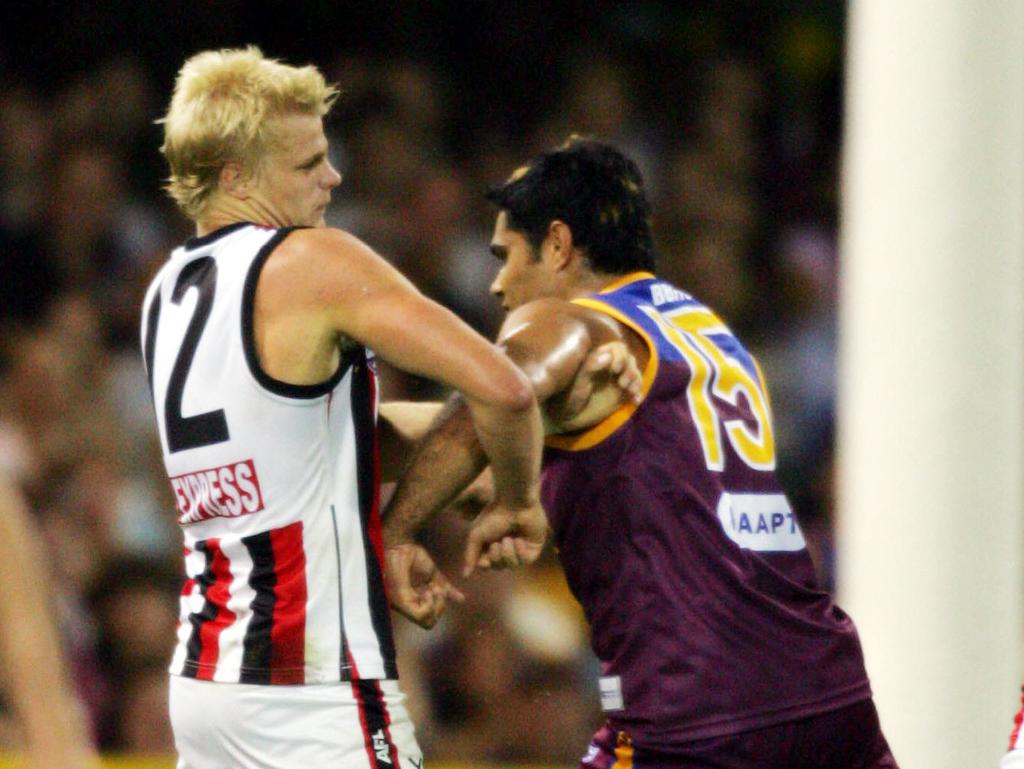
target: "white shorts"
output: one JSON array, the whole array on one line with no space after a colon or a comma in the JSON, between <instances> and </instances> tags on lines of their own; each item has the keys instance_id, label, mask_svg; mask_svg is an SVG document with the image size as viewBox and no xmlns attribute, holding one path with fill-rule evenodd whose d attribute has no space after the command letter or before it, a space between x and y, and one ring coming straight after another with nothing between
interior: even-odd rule
<instances>
[{"instance_id":1,"label":"white shorts","mask_svg":"<svg viewBox=\"0 0 1024 769\"><path fill-rule=\"evenodd\" d=\"M1024 748L1012 750L1004 756L1000 764L1000 769L1024 769Z\"/></svg>"},{"instance_id":2,"label":"white shorts","mask_svg":"<svg viewBox=\"0 0 1024 769\"><path fill-rule=\"evenodd\" d=\"M171 675L170 694L170 717L179 758L176 769L356 769L422 769L423 761L397 680L301 685L258 685L210 682Z\"/></svg>"}]
</instances>

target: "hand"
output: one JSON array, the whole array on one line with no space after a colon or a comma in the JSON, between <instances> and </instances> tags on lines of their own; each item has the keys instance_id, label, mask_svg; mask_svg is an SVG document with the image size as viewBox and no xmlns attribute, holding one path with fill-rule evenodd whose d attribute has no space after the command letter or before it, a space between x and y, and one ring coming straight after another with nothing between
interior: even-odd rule
<instances>
[{"instance_id":1,"label":"hand","mask_svg":"<svg viewBox=\"0 0 1024 769\"><path fill-rule=\"evenodd\" d=\"M546 541L548 530L546 514L539 503L520 508L510 508L498 503L491 503L476 519L470 529L466 546L463 576L469 576L476 568L487 569L511 568L535 562L539 556Z\"/></svg>"},{"instance_id":2,"label":"hand","mask_svg":"<svg viewBox=\"0 0 1024 769\"><path fill-rule=\"evenodd\" d=\"M634 357L623 341L613 341L594 348L580 366L571 385L556 401L549 401L548 411L551 418L563 431L574 431L597 424L617 409L625 396L635 403L640 403L643 377Z\"/></svg>"},{"instance_id":3,"label":"hand","mask_svg":"<svg viewBox=\"0 0 1024 769\"><path fill-rule=\"evenodd\" d=\"M600 346L593 351L584 365L602 366L607 362L607 371L617 377L616 384L635 403L640 403L642 395L643 374L639 368L635 357L630 351L625 343L620 341L614 341ZM596 360L589 362L592 355Z\"/></svg>"},{"instance_id":4,"label":"hand","mask_svg":"<svg viewBox=\"0 0 1024 769\"><path fill-rule=\"evenodd\" d=\"M566 402L566 413L571 417L582 409L593 392L595 384L602 375L615 379L616 385L636 403L641 399L642 373L636 363L636 359L623 341L612 341L594 348L581 365L570 389Z\"/></svg>"},{"instance_id":5,"label":"hand","mask_svg":"<svg viewBox=\"0 0 1024 769\"><path fill-rule=\"evenodd\" d=\"M404 543L385 547L385 578L392 608L417 624L428 629L434 626L444 612L449 599L461 604L465 600L464 596L437 567L429 553L420 544Z\"/></svg>"}]
</instances>

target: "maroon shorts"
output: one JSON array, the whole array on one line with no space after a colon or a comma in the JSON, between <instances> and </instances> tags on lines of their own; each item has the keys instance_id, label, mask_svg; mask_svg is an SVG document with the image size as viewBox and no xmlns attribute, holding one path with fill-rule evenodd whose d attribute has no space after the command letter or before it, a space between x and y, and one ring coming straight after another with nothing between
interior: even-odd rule
<instances>
[{"instance_id":1,"label":"maroon shorts","mask_svg":"<svg viewBox=\"0 0 1024 769\"><path fill-rule=\"evenodd\" d=\"M633 744L628 734L616 731L607 725L596 733L578 769L899 769L881 730L876 710L870 699L834 711L761 729L687 743L670 753L650 751Z\"/></svg>"}]
</instances>

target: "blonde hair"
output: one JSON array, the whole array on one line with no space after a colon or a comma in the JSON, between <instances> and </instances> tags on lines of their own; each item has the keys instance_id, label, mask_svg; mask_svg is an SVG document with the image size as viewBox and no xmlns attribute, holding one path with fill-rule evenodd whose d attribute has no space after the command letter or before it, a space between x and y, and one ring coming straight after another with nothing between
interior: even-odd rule
<instances>
[{"instance_id":1,"label":"blonde hair","mask_svg":"<svg viewBox=\"0 0 1024 769\"><path fill-rule=\"evenodd\" d=\"M196 220L202 216L217 185L220 171L227 162L236 162L249 171L258 171L261 160L273 146L272 128L268 124L272 118L292 112L304 112L321 116L328 112L339 93L314 66L295 67L265 57L258 47L250 46L246 48L202 52L189 58L179 71L168 113L160 121L164 127L164 142L161 149L170 166L170 176L165 188L187 217Z\"/></svg>"}]
</instances>

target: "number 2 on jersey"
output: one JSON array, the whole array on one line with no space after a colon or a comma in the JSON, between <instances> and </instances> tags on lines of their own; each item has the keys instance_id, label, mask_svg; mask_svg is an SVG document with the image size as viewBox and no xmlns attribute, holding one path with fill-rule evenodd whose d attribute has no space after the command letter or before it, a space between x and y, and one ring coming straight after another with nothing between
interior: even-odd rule
<instances>
[{"instance_id":1,"label":"number 2 on jersey","mask_svg":"<svg viewBox=\"0 0 1024 769\"><path fill-rule=\"evenodd\" d=\"M224 409L220 409L184 418L181 412L184 387L202 334L212 309L217 277L217 265L212 257L204 257L188 264L181 272L173 290L171 301L179 306L189 288L197 288L198 296L194 312L189 322L169 379L164 406L164 418L168 447L171 453L214 444L230 440ZM154 348L160 311L158 294L150 311L146 344L146 362L152 386Z\"/></svg>"},{"instance_id":2,"label":"number 2 on jersey","mask_svg":"<svg viewBox=\"0 0 1024 769\"><path fill-rule=\"evenodd\" d=\"M655 321L666 340L676 348L688 363L692 375L688 387L688 399L709 469L720 471L725 467L722 427L735 452L748 466L760 470L773 470L776 463L774 438L768 401L756 364L747 356L755 372L751 375L736 356L738 344L719 318L705 308L684 308L667 315L645 307L645 312ZM744 419L722 420L712 395L734 406L740 406L739 394L744 396L755 424L753 430Z\"/></svg>"}]
</instances>

